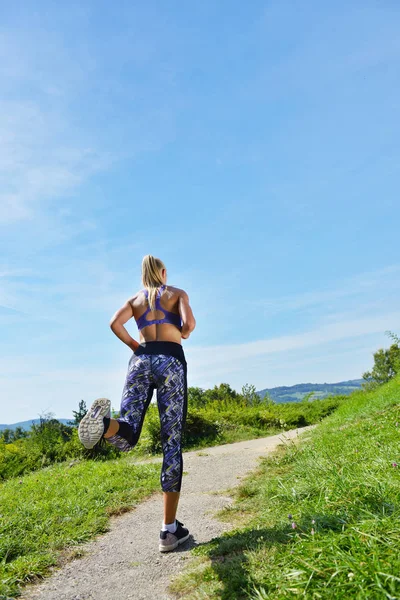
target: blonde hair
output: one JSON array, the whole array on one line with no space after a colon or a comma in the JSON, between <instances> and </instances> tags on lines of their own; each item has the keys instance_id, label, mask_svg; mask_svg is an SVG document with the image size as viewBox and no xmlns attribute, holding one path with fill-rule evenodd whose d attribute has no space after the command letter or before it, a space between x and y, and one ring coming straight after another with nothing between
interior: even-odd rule
<instances>
[{"instance_id":1,"label":"blonde hair","mask_svg":"<svg viewBox=\"0 0 400 600\"><path fill-rule=\"evenodd\" d=\"M148 291L148 300L150 308L154 311L156 297L159 287L163 285L163 281L161 275L161 270L166 268L164 264L160 259L150 255L145 255L142 261L142 283Z\"/></svg>"}]
</instances>

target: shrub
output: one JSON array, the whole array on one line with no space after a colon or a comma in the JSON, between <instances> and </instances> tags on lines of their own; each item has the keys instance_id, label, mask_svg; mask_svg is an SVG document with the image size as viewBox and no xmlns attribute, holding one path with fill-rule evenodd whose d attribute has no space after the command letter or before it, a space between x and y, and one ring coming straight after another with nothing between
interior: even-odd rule
<instances>
[{"instance_id":1,"label":"shrub","mask_svg":"<svg viewBox=\"0 0 400 600\"><path fill-rule=\"evenodd\" d=\"M192 410L187 412L186 422L183 434L182 445L186 447L193 445L205 440L212 442L217 438L222 426L215 422L208 420L197 411ZM159 412L156 405L150 404L145 419L142 431L138 445L141 451L157 454L162 453Z\"/></svg>"}]
</instances>

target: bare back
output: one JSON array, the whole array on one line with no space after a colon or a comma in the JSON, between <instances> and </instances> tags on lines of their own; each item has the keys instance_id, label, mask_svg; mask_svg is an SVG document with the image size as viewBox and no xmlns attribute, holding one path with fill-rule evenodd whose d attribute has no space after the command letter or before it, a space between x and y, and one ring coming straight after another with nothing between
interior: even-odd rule
<instances>
[{"instance_id":1,"label":"bare back","mask_svg":"<svg viewBox=\"0 0 400 600\"><path fill-rule=\"evenodd\" d=\"M142 328L140 332L140 342L163 341L169 341L181 344L182 335L180 330L174 325L167 323L162 324L151 324ZM183 322L185 322L185 307L187 295L184 290L168 285L162 292L160 298L160 307L181 317ZM145 314L149 307L147 298L143 290L141 290L129 300L133 312L133 316L136 321ZM148 321L163 319L165 315L161 310L152 310L146 315L145 320Z\"/></svg>"}]
</instances>

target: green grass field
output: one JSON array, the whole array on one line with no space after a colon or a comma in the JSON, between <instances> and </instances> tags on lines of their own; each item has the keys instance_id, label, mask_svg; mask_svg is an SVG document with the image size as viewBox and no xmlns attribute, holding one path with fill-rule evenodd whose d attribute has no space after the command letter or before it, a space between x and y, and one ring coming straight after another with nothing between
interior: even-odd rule
<instances>
[{"instance_id":1,"label":"green grass field","mask_svg":"<svg viewBox=\"0 0 400 600\"><path fill-rule=\"evenodd\" d=\"M63 549L68 548L69 557L75 556L73 548L97 534L106 531L109 515L122 513L140 502L153 491L160 489L160 468L159 464L133 465L129 456L106 462L85 461L70 467L65 463L60 464L32 473L21 478L14 478L0 485L0 598L6 598L17 594L19 585L45 574L51 566L57 564L63 556Z\"/></svg>"},{"instance_id":2,"label":"green grass field","mask_svg":"<svg viewBox=\"0 0 400 600\"><path fill-rule=\"evenodd\" d=\"M191 568L172 583L170 589L183 599L258 600L304 597L308 598L357 599L400 598L400 377L375 391L355 393L309 435L310 439L297 447L293 444L262 460L260 468L236 489L234 505L221 512L220 517L235 524L232 531L192 550L195 559Z\"/></svg>"},{"instance_id":3,"label":"green grass field","mask_svg":"<svg viewBox=\"0 0 400 600\"><path fill-rule=\"evenodd\" d=\"M106 530L109 515L130 509L154 490L160 490L160 465L133 465L144 456L162 456L159 450L159 419L157 410L154 406L147 416L139 445L129 455L106 461L81 459L71 467L65 462L60 463L9 479L0 484L0 598L18 594L19 586L47 573L50 566L58 564L66 552L73 557L75 546ZM185 449L200 449L208 446L265 436L297 425L317 422L338 407L342 399L336 398L293 407L283 405L270 408L238 406L235 402L219 402L201 411L191 411L189 416L189 442ZM207 436L207 426L211 428L212 436Z\"/></svg>"},{"instance_id":4,"label":"green grass field","mask_svg":"<svg viewBox=\"0 0 400 600\"><path fill-rule=\"evenodd\" d=\"M311 597L398 598L400 563L395 550L400 541L398 529L400 467L392 466L399 461L400 383L398 379L372 393L358 393L349 398L310 403L293 411L292 405L280 405L279 416L286 428L293 418L296 423L303 412L305 422L315 422L335 410L319 427L312 440L298 449L293 445L277 456L263 461L261 469L238 489L235 506L222 514L222 518L235 521L236 530L193 551L199 562L196 571L184 575L174 586L183 598L257 599L289 597L302 594ZM47 573L50 566L79 553L79 544L106 530L109 516L129 509L160 488L160 464L134 465L135 450L131 455L108 461L83 461L70 467L67 463L61 463L6 481L0 485L0 598L15 597L20 586ZM221 443L242 439L258 430L258 424L276 417L264 411L258 416L257 410L237 415L231 407L227 413L218 413L218 419L227 420L232 427L223 424L222 433L215 441ZM344 593L336 595L339 583ZM260 435L272 434L260 428ZM205 440L198 440L200 448ZM247 414L248 426L243 420Z\"/></svg>"}]
</instances>

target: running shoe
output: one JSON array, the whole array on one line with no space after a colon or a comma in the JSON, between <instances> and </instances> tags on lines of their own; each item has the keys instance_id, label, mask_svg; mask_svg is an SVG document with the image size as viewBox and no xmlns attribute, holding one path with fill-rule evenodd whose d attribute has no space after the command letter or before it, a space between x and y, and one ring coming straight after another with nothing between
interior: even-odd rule
<instances>
[{"instance_id":1,"label":"running shoe","mask_svg":"<svg viewBox=\"0 0 400 600\"><path fill-rule=\"evenodd\" d=\"M187 528L183 527L183 523L182 523L176 519L177 528L174 534L170 532L161 530L160 535L159 549L161 552L165 552L173 550L179 545L186 541L189 537L189 532Z\"/></svg>"},{"instance_id":2,"label":"running shoe","mask_svg":"<svg viewBox=\"0 0 400 600\"><path fill-rule=\"evenodd\" d=\"M87 413L80 422L78 430L78 435L81 442L87 449L93 448L101 439L104 433L104 425L103 418L106 417L110 418L111 414L110 410L111 406L110 400L106 398L100 398L94 401Z\"/></svg>"}]
</instances>

